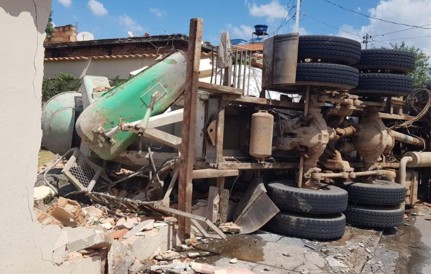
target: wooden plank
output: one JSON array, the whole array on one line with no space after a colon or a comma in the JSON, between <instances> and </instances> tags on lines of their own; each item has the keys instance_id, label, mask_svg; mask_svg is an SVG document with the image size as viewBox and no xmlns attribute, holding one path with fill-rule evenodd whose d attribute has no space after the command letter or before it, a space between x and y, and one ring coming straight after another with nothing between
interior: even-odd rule
<instances>
[{"instance_id":1,"label":"wooden plank","mask_svg":"<svg viewBox=\"0 0 431 274\"><path fill-rule=\"evenodd\" d=\"M222 97L224 100L232 102L245 103L258 105L276 107L274 108L279 108L297 110L302 110L304 109L304 105L303 103L299 103L284 101L273 100L264 98L258 98L254 97L244 96L237 97L237 96L226 95Z\"/></svg>"},{"instance_id":2,"label":"wooden plank","mask_svg":"<svg viewBox=\"0 0 431 274\"><path fill-rule=\"evenodd\" d=\"M217 222L218 218L219 208L219 202L220 200L219 191L218 187L210 186L208 195L207 214L206 212L207 219L214 223Z\"/></svg>"},{"instance_id":3,"label":"wooden plank","mask_svg":"<svg viewBox=\"0 0 431 274\"><path fill-rule=\"evenodd\" d=\"M224 139L223 141L224 136L224 132L225 114L225 103L224 105L222 99L220 99L218 116L217 118L216 139L216 152L217 164L224 161L223 155Z\"/></svg>"},{"instance_id":4,"label":"wooden plank","mask_svg":"<svg viewBox=\"0 0 431 274\"><path fill-rule=\"evenodd\" d=\"M193 179L213 178L223 177L227 177L238 176L239 174L238 170L229 170L209 169L200 169L198 170L193 170Z\"/></svg>"},{"instance_id":5,"label":"wooden plank","mask_svg":"<svg viewBox=\"0 0 431 274\"><path fill-rule=\"evenodd\" d=\"M408 121L413 119L414 117L409 115L401 114L395 114L385 113L379 112L379 117L382 119L387 119L400 120L404 120Z\"/></svg>"},{"instance_id":6,"label":"wooden plank","mask_svg":"<svg viewBox=\"0 0 431 274\"><path fill-rule=\"evenodd\" d=\"M289 169L296 168L298 167L298 163L290 162L292 163L271 163L267 162L261 163L246 163L230 162L227 161L219 163L218 168L223 170L226 169L250 170L267 169Z\"/></svg>"},{"instance_id":7,"label":"wooden plank","mask_svg":"<svg viewBox=\"0 0 431 274\"><path fill-rule=\"evenodd\" d=\"M223 223L227 222L228 216L229 201L230 193L228 189L219 189L220 201L219 210L220 218L220 222Z\"/></svg>"},{"instance_id":8,"label":"wooden plank","mask_svg":"<svg viewBox=\"0 0 431 274\"><path fill-rule=\"evenodd\" d=\"M203 18L194 18L190 20L190 26L188 50L186 77L186 83L184 97L184 110L182 132L182 137L181 154L179 164L180 171L179 176L178 201L178 207L180 211L187 213L191 213L192 205L192 195L193 187L192 183L193 175L193 166L195 159L195 134L196 122L199 79L199 66L201 53ZM184 241L191 236L191 222L181 214L178 220L180 241Z\"/></svg>"},{"instance_id":9,"label":"wooden plank","mask_svg":"<svg viewBox=\"0 0 431 274\"><path fill-rule=\"evenodd\" d=\"M144 137L158 142L177 149L180 149L182 141L181 138L158 129L152 128L147 128L144 133Z\"/></svg>"},{"instance_id":10,"label":"wooden plank","mask_svg":"<svg viewBox=\"0 0 431 274\"><path fill-rule=\"evenodd\" d=\"M183 109L179 109L173 111L154 116L150 117L147 126L147 128L153 128L180 122L183 120Z\"/></svg>"},{"instance_id":11,"label":"wooden plank","mask_svg":"<svg viewBox=\"0 0 431 274\"><path fill-rule=\"evenodd\" d=\"M214 94L220 94L225 95L225 94L229 95L238 96L243 95L243 90L241 89L231 87L212 84L203 82L199 82L199 89L207 91Z\"/></svg>"}]
</instances>

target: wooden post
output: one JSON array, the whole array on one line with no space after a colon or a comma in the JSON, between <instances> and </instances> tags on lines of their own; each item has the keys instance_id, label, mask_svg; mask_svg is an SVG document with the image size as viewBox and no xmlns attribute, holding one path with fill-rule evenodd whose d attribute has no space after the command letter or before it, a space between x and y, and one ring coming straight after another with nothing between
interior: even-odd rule
<instances>
[{"instance_id":1,"label":"wooden post","mask_svg":"<svg viewBox=\"0 0 431 274\"><path fill-rule=\"evenodd\" d=\"M192 195L193 187L192 183L193 173L193 167L195 159L195 143L196 115L198 94L199 72L199 68L201 51L203 19L199 18L193 18L190 22L190 26L188 50L185 93L184 96L184 108L182 132L182 143L180 151L181 153L179 165L180 170L179 174L178 205L178 209L187 213L191 213L192 203ZM189 219L179 216L178 222L179 226L179 238L183 241L190 236L191 230L191 224Z\"/></svg>"}]
</instances>

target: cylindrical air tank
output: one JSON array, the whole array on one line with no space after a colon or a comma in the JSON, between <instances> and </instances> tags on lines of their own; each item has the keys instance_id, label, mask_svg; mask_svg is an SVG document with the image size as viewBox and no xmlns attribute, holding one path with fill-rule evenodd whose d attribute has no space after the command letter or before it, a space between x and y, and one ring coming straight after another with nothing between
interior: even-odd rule
<instances>
[{"instance_id":1,"label":"cylindrical air tank","mask_svg":"<svg viewBox=\"0 0 431 274\"><path fill-rule=\"evenodd\" d=\"M250 140L249 153L250 155L259 160L272 156L272 147L273 131L274 117L266 111L258 111L252 115L251 120Z\"/></svg>"}]
</instances>

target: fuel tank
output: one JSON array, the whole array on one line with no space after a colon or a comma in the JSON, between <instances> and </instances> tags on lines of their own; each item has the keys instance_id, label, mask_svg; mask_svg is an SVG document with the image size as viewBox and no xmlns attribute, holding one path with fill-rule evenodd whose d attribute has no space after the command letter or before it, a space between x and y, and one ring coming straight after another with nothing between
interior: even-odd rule
<instances>
[{"instance_id":1,"label":"fuel tank","mask_svg":"<svg viewBox=\"0 0 431 274\"><path fill-rule=\"evenodd\" d=\"M134 142L138 139L137 135L131 132L125 131L119 131L115 135L108 138L102 134L119 125L120 121L127 123L141 120L144 116L149 106L152 99L152 95L156 93L156 100L150 115L156 115L162 113L183 93L186 80L186 58L185 53L179 51L168 56L135 76L124 83L108 91L84 110L76 122L76 129L83 142L102 159L110 160L116 157L123 152Z\"/></svg>"}]
</instances>

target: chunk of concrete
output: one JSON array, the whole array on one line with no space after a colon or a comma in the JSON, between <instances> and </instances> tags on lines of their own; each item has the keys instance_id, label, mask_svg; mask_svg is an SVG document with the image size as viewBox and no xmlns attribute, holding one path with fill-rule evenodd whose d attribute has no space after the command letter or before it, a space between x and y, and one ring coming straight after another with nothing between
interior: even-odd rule
<instances>
[{"instance_id":1,"label":"chunk of concrete","mask_svg":"<svg viewBox=\"0 0 431 274\"><path fill-rule=\"evenodd\" d=\"M54 196L55 193L54 192L50 187L43 185L34 188L34 200L40 200L44 199L49 196Z\"/></svg>"},{"instance_id":2,"label":"chunk of concrete","mask_svg":"<svg viewBox=\"0 0 431 274\"><path fill-rule=\"evenodd\" d=\"M65 226L75 227L84 222L84 214L81 209L80 205L75 201L61 197L59 197L57 203L53 205L49 208L47 213L51 215L58 220Z\"/></svg>"},{"instance_id":3,"label":"chunk of concrete","mask_svg":"<svg viewBox=\"0 0 431 274\"><path fill-rule=\"evenodd\" d=\"M67 233L68 238L67 249L72 252L73 251L77 251L90 248L93 249L98 249L111 246L112 241L109 237L105 232L101 230L81 227L75 228L73 229L66 227L64 229Z\"/></svg>"},{"instance_id":4,"label":"chunk of concrete","mask_svg":"<svg viewBox=\"0 0 431 274\"><path fill-rule=\"evenodd\" d=\"M119 241L113 241L110 249L108 253L108 274L127 274L129 267L133 264L134 260L133 256L127 247Z\"/></svg>"},{"instance_id":5,"label":"chunk of concrete","mask_svg":"<svg viewBox=\"0 0 431 274\"><path fill-rule=\"evenodd\" d=\"M149 219L137 224L135 227L134 227L126 234L124 236L125 239L129 238L132 236L137 235L135 234L144 230L149 230L153 229L154 225L154 221L153 219Z\"/></svg>"}]
</instances>

